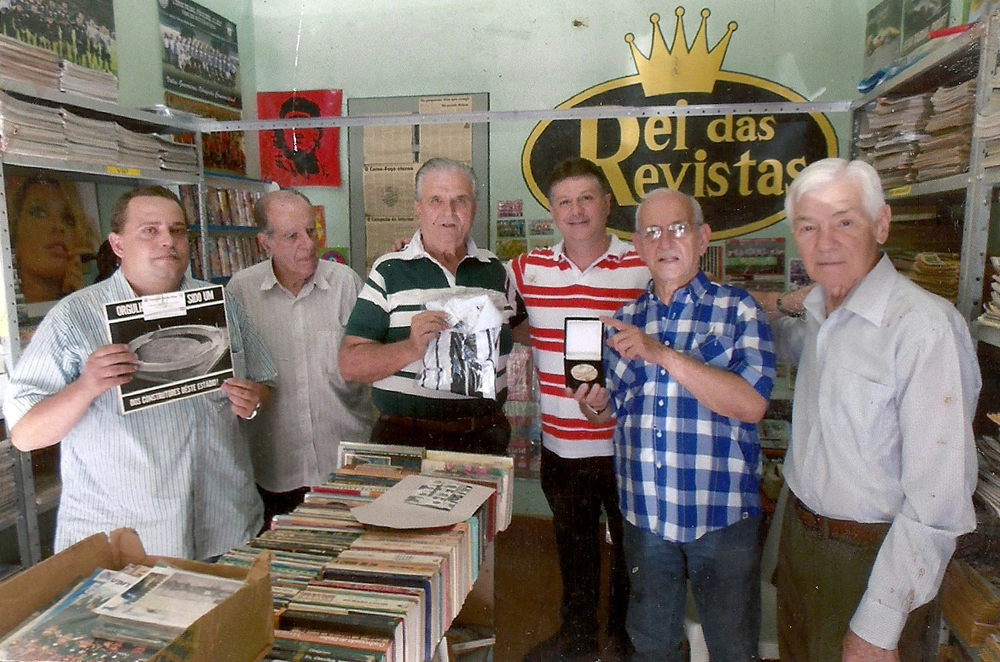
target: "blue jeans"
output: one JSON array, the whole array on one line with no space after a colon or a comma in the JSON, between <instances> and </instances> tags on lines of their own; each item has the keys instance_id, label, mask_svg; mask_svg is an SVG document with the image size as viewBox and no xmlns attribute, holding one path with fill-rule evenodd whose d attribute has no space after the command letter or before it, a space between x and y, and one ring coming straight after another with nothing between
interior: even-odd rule
<instances>
[{"instance_id":1,"label":"blue jeans","mask_svg":"<svg viewBox=\"0 0 1000 662\"><path fill-rule=\"evenodd\" d=\"M624 547L631 579L631 590L625 625L635 650L632 662L683 662L683 630L687 583L689 578L711 662L745 662L757 659L760 625L760 551L759 536L760 518L748 518L688 543L668 542L625 521L624 527Z\"/></svg>"}]
</instances>

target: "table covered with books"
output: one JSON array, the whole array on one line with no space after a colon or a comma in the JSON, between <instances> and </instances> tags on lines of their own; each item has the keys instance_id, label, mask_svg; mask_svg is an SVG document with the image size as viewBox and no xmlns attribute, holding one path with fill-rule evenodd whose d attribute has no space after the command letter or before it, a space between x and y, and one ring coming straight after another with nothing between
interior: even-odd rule
<instances>
[{"instance_id":1,"label":"table covered with books","mask_svg":"<svg viewBox=\"0 0 1000 662\"><path fill-rule=\"evenodd\" d=\"M292 513L276 516L264 533L222 556L214 566L238 572L269 567L273 644L264 655L248 653L247 660L347 660L417 662L433 659L459 615L483 645L491 644L493 539L511 522L513 465L512 458L436 451L412 447L344 443L341 452L343 465L323 485L315 486ZM151 660L185 632L184 608L158 601L152 611L134 604L145 585L163 584L174 568L125 567L110 571L98 568L51 609L53 613L84 615L93 622L76 620L72 635L54 633L38 615L31 626L9 627L0 647L0 660ZM177 577L193 602L189 615L191 622L225 601L220 578L211 582ZM143 613L135 622L112 619L112 615ZM240 589L240 581L229 579L229 591Z\"/></svg>"}]
</instances>

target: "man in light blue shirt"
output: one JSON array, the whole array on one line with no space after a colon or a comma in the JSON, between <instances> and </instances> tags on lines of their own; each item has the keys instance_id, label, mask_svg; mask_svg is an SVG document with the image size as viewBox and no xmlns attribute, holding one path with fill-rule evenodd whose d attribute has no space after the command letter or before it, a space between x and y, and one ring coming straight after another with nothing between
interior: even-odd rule
<instances>
[{"instance_id":1,"label":"man in light blue shirt","mask_svg":"<svg viewBox=\"0 0 1000 662\"><path fill-rule=\"evenodd\" d=\"M122 266L111 278L62 298L45 318L12 373L3 408L14 445L24 452L61 443L61 492L55 544L57 552L90 535L122 527L135 528L149 554L201 559L217 556L255 536L261 525L261 503L254 487L249 447L240 429L242 419L252 419L269 397L269 386L278 374L239 303L227 300L227 319L235 377L225 381L220 391L179 400L122 415L116 387L129 383L137 369L137 356L122 344L109 344L103 304L209 285L186 277L189 257L186 219L176 195L161 187L142 187L125 194L113 207L109 241Z\"/></svg>"}]
</instances>

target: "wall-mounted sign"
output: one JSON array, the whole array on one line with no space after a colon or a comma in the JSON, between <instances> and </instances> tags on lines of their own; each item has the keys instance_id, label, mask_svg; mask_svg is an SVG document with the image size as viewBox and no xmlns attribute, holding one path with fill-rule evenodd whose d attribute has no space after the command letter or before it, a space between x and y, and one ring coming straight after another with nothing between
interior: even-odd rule
<instances>
[{"instance_id":1,"label":"wall-mounted sign","mask_svg":"<svg viewBox=\"0 0 1000 662\"><path fill-rule=\"evenodd\" d=\"M735 236L761 229L783 218L783 197L787 186L807 163L838 154L837 140L831 122L821 113L801 113L544 121L530 133L522 154L522 173L530 192L543 206L548 206L545 188L548 175L557 162L575 155L595 161L609 178L615 201L608 226L623 233L632 233L634 207L654 188L669 187L697 196L713 229L713 240ZM689 48L683 29L684 8L677 7L673 45L668 47L659 27L659 15L652 14L652 46L648 57L636 46L632 33L626 36L638 73L594 86L559 105L559 109L589 106L672 106L807 101L799 94L774 82L746 74L722 70L722 62L738 25L731 21L723 38L712 48L708 47L707 29L708 9L702 9L700 28Z\"/></svg>"}]
</instances>

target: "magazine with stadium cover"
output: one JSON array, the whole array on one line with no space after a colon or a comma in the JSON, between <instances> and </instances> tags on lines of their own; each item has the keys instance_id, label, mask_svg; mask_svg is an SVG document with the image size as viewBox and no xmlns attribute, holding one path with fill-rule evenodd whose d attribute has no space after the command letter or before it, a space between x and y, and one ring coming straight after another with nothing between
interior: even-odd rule
<instances>
[{"instance_id":1,"label":"magazine with stadium cover","mask_svg":"<svg viewBox=\"0 0 1000 662\"><path fill-rule=\"evenodd\" d=\"M158 405L219 390L223 382L234 375L223 287L210 286L106 304L106 317L111 343L124 344L138 356L138 369L129 383L118 387L120 403L123 414Z\"/></svg>"}]
</instances>

